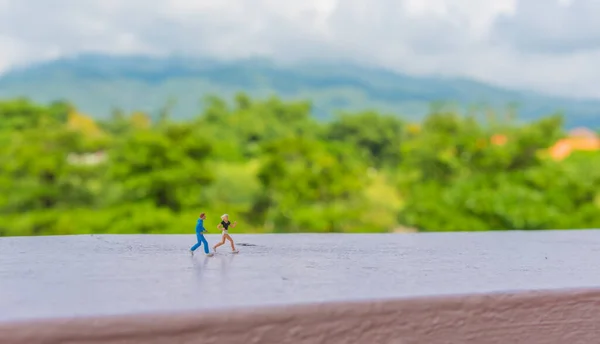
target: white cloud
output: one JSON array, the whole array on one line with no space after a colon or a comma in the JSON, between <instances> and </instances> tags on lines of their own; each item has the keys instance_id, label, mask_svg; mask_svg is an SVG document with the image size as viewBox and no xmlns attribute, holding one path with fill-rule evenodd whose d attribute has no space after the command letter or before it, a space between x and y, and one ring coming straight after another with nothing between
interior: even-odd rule
<instances>
[{"instance_id":1,"label":"white cloud","mask_svg":"<svg viewBox=\"0 0 600 344\"><path fill-rule=\"evenodd\" d=\"M582 50L595 50L600 49L600 22L597 18L600 11L600 2L592 0L559 0L555 1L541 0L529 0L520 2L514 15L500 17L496 24L494 37L499 42L511 45L519 50L552 53L564 53L568 54Z\"/></svg>"},{"instance_id":2,"label":"white cloud","mask_svg":"<svg viewBox=\"0 0 600 344\"><path fill-rule=\"evenodd\" d=\"M561 94L600 97L600 69L596 67L600 52L600 22L593 17L600 12L600 3L594 0L325 0L282 1L278 0L112 0L0 0L0 70L23 63L86 52L205 55L229 59L261 55L284 61L311 59L345 59L356 62L378 65L413 74L437 74L472 77L508 86L527 88Z\"/></svg>"}]
</instances>

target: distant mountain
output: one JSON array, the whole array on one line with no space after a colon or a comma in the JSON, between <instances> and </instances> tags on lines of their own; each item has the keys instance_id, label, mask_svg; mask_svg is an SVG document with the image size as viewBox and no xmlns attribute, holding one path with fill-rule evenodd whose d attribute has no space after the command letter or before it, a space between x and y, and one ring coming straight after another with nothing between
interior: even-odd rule
<instances>
[{"instance_id":1,"label":"distant mountain","mask_svg":"<svg viewBox=\"0 0 600 344\"><path fill-rule=\"evenodd\" d=\"M276 94L285 99L305 99L313 101L315 117L326 118L340 110L354 110L373 109L418 119L428 111L432 102L449 102L461 107L482 105L502 109L517 103L521 119L531 119L559 111L564 113L568 127L581 126L600 128L600 100L578 100L505 89L466 79L406 76L384 70L343 64L310 63L282 66L263 60L246 60L231 62L177 58L155 58L139 56L119 57L99 55L85 55L74 58L57 60L11 71L0 77L0 98L25 96L44 102L65 98L77 105L81 110L99 118L108 116L115 107L128 111L139 110L154 113L174 100L173 115L178 119L198 114L201 109L200 101L204 95L213 94L228 98L240 90L259 97Z\"/></svg>"}]
</instances>

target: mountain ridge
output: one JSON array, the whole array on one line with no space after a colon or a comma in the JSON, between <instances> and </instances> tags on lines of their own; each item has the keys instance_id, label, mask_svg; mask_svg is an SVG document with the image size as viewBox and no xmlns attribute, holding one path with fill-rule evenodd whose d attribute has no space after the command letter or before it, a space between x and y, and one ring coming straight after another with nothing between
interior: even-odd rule
<instances>
[{"instance_id":1,"label":"mountain ridge","mask_svg":"<svg viewBox=\"0 0 600 344\"><path fill-rule=\"evenodd\" d=\"M280 64L261 58L231 61L184 57L117 56L90 54L46 62L14 69L0 76L0 99L25 96L37 101L47 102L59 99L69 100L82 110L96 118L106 118L115 107L127 111L157 111L173 99L178 100L172 109L174 118L186 118L200 113L202 96L212 94L228 99L238 92L245 92L254 97L277 95L284 99L298 99L311 100L315 117L326 119L339 111L358 111L371 109L417 119L426 114L434 102L444 102L463 108L471 106L487 106L501 110L513 104L519 104L519 117L526 121L557 112L564 112L566 125L570 127L579 126L600 127L600 100L567 98L505 88L465 78L405 75L377 68L344 63L312 62L293 64Z\"/></svg>"}]
</instances>

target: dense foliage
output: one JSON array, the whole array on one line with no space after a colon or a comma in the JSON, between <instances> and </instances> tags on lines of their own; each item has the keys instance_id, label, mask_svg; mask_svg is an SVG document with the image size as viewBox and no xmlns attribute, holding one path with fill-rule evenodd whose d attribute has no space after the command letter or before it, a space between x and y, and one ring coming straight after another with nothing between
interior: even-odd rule
<instances>
[{"instance_id":1,"label":"dense foliage","mask_svg":"<svg viewBox=\"0 0 600 344\"><path fill-rule=\"evenodd\" d=\"M564 135L561 116L552 116L524 124L505 118L466 116L434 109L421 124L409 122L397 116L388 116L372 112L340 115L330 122L319 122L311 116L311 104L304 102L284 102L276 98L256 100L240 93L232 102L210 97L203 112L190 121L172 121L166 109L154 119L143 113L124 114L116 110L110 120L95 122L65 102L43 105L20 99L0 102L0 235L23 235L101 233L189 233L200 210L208 213L209 232L218 223L218 215L227 212L240 223L236 230L247 232L384 232L405 228L427 231L473 231L509 229L597 228L600 222L600 152L575 153L563 161L548 158L547 149Z\"/></svg>"}]
</instances>

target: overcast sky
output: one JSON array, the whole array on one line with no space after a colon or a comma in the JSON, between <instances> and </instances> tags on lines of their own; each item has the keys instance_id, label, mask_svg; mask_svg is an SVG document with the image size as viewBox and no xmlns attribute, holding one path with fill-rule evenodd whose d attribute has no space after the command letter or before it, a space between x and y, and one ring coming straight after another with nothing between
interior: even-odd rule
<instances>
[{"instance_id":1,"label":"overcast sky","mask_svg":"<svg viewBox=\"0 0 600 344\"><path fill-rule=\"evenodd\" d=\"M382 66L412 74L438 74L470 77L502 85L566 95L600 97L600 0L300 0L0 0L0 71L5 71L12 66L84 52L168 54L172 53L202 55L223 58L266 56L281 61L342 58L365 64Z\"/></svg>"}]
</instances>

